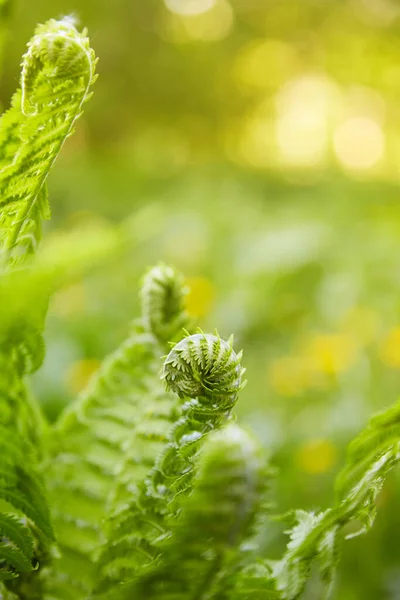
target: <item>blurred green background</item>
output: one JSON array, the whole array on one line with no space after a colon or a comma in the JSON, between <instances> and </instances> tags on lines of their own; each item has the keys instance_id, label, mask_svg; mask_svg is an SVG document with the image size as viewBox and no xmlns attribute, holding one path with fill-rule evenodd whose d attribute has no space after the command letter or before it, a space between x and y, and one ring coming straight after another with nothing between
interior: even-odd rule
<instances>
[{"instance_id":1,"label":"blurred green background","mask_svg":"<svg viewBox=\"0 0 400 600\"><path fill-rule=\"evenodd\" d=\"M0 93L0 102L5 108L18 82L20 58L37 22L73 13L87 29L100 61L95 92L73 137L68 141L49 181L53 218L46 230L47 238L85 223L127 223L132 230L132 246L110 265L58 291L51 304L47 323L47 359L33 386L51 420L79 392L99 363L126 335L130 321L138 312L138 288L142 271L161 259L183 270L191 288L187 306L205 330L217 328L224 337L235 332L237 347L244 348L248 382L237 407L240 418L257 432L279 469L275 492L277 510L326 508L334 500L333 479L343 463L346 446L372 413L396 401L400 387L400 0L78 0L18 0L12 8ZM335 598L342 600L400 600L400 481L395 472L380 495L377 523L369 535L346 542ZM264 542L270 556L280 555L284 542L280 526L271 526ZM318 585L311 580L306 599L320 599Z\"/></svg>"}]
</instances>

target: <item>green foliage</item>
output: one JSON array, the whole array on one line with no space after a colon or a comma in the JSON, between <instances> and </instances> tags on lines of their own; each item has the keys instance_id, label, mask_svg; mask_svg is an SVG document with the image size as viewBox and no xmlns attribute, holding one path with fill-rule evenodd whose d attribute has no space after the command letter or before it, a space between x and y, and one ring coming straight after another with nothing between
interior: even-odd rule
<instances>
[{"instance_id":1,"label":"green foliage","mask_svg":"<svg viewBox=\"0 0 400 600\"><path fill-rule=\"evenodd\" d=\"M290 540L284 557L273 565L273 578L284 600L294 600L300 597L309 577L314 560L319 561L319 569L324 588L325 597L330 597L333 589L335 573L340 557L340 544L343 538L349 538L368 532L374 522L376 514L376 497L381 490L388 473L399 462L399 426L400 404L396 405L373 417L366 428L352 443L349 448L347 464L337 478L338 501L332 508L318 514L297 510L293 515L295 523L290 532ZM346 534L346 527L358 521L359 525L356 532Z\"/></svg>"},{"instance_id":2,"label":"green foliage","mask_svg":"<svg viewBox=\"0 0 400 600\"><path fill-rule=\"evenodd\" d=\"M0 236L3 241L1 263L4 270L10 270L20 263L25 255L33 252L40 235L41 220L48 213L45 180L66 137L71 133L74 120L78 116L93 78L94 57L87 42L68 21L51 21L37 29L36 34L30 43L22 65L21 90L14 96L11 109L4 114L0 122L0 187L1 191ZM40 593L37 573L34 581L29 574L46 563L54 539L47 502L38 460L41 456L40 437L42 420L37 407L31 400L24 383L24 375L38 368L42 362L44 351L42 332L47 304L47 288L43 285L34 301L19 301L17 280L11 274L4 277L0 286L3 299L7 300L7 318L1 318L0 353L1 374L0 379L0 517L2 524L0 579L20 598L31 598ZM80 68L85 64L85 74Z\"/></svg>"},{"instance_id":3,"label":"green foliage","mask_svg":"<svg viewBox=\"0 0 400 600\"><path fill-rule=\"evenodd\" d=\"M165 350L164 343L152 332L157 318L156 330L164 324L160 321L164 313L178 317L178 323L186 322L182 301L185 291L181 284L181 276L169 267L159 266L151 270L144 279L141 296L143 317L132 325L132 333L116 352L108 358L82 395L60 419L54 431L54 449L48 465L50 495L58 541L62 554L48 583L57 588L59 578L68 581L67 598L72 593L71 589L76 588L74 597L85 596L93 585L94 579L93 565L102 539L102 524L108 513L112 514L131 498L140 482L152 467L156 456L160 452L171 424L179 414L176 397L164 391L159 375L159 358ZM149 307L154 301L155 288L163 301L157 304L157 313L149 320ZM82 564L86 564L84 585L75 577L82 572ZM171 297L174 297L175 307L171 308ZM160 305L165 301L165 308Z\"/></svg>"},{"instance_id":4,"label":"green foliage","mask_svg":"<svg viewBox=\"0 0 400 600\"><path fill-rule=\"evenodd\" d=\"M235 572L235 560L237 548L250 533L263 491L264 466L259 450L253 440L245 432L235 425L229 425L222 430L210 435L199 454L199 464L192 495L186 496L181 506L182 517L171 521L171 534L157 544L164 559L137 580L126 597L145 597L151 599L165 599L186 600L203 597L218 598L228 597L227 582L230 572Z\"/></svg>"},{"instance_id":5,"label":"green foliage","mask_svg":"<svg viewBox=\"0 0 400 600\"><path fill-rule=\"evenodd\" d=\"M41 220L49 217L46 182L49 173L66 139L72 134L75 121L81 115L83 104L90 96L90 87L94 81L96 60L85 32L79 34L72 22L66 19L62 21L52 20L38 27L23 58L20 90L13 97L12 106L2 117L0 123L0 196L2 244L5 261L14 266L34 252L41 237Z\"/></svg>"},{"instance_id":6,"label":"green foliage","mask_svg":"<svg viewBox=\"0 0 400 600\"><path fill-rule=\"evenodd\" d=\"M164 362L163 376L171 389L179 392L179 396L184 401L180 418L176 415L161 452L156 458L154 466L140 484L133 500L115 516L107 541L106 546L99 559L99 569L105 576L100 581L99 590L104 590L108 586L135 577L137 570L146 568L158 557L157 540L169 535L168 521L179 514L181 501L191 492L196 468L196 456L208 433L221 427L229 417L242 384L241 379L243 372L240 366L240 358L236 355L231 346L216 336L197 334L187 337L173 347ZM197 373L190 378L195 387L190 389L187 370ZM212 390L209 384L212 380L215 384Z\"/></svg>"},{"instance_id":7,"label":"green foliage","mask_svg":"<svg viewBox=\"0 0 400 600\"><path fill-rule=\"evenodd\" d=\"M187 289L182 274L163 263L146 272L141 289L141 314L118 349L106 359L76 401L68 407L53 426L47 423L26 387L25 376L39 368L44 356L43 332L49 296L63 281L69 281L95 259L104 262L107 254L121 249L121 230L68 235L30 262L40 238L41 220L49 215L45 182L55 160L90 94L96 60L85 33L80 34L69 19L39 25L23 60L21 86L0 123L1 256L0 307L0 599L5 600L70 600L147 598L165 600L295 600L301 597L316 562L326 598L332 593L343 538L355 522L359 523L357 534L369 531L375 519L377 495L399 456L399 404L372 418L364 432L349 447L347 465L337 479L337 500L333 507L317 513L298 510L291 513L290 541L281 560L269 561L259 543L269 527L265 497L272 476L257 442L234 422L233 411L243 386L242 354L234 351L232 338L227 342L216 334L189 333L192 324L185 307Z\"/></svg>"}]
</instances>

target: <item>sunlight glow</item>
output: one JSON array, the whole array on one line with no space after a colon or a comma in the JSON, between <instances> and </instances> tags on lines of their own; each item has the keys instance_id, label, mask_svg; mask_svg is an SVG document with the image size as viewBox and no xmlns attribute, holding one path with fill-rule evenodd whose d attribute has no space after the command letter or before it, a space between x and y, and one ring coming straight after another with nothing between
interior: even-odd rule
<instances>
[{"instance_id":1,"label":"sunlight glow","mask_svg":"<svg viewBox=\"0 0 400 600\"><path fill-rule=\"evenodd\" d=\"M328 117L332 93L335 89L333 83L323 76L307 75L286 84L277 96L277 110L276 139L281 160L284 164L301 167L312 166L322 162L326 156L328 144Z\"/></svg>"},{"instance_id":2,"label":"sunlight glow","mask_svg":"<svg viewBox=\"0 0 400 600\"><path fill-rule=\"evenodd\" d=\"M373 119L368 117L351 117L336 128L334 135L334 147L337 158L344 167L353 170L367 170L377 165L384 155L385 147L385 139L383 130L379 123Z\"/></svg>"}]
</instances>

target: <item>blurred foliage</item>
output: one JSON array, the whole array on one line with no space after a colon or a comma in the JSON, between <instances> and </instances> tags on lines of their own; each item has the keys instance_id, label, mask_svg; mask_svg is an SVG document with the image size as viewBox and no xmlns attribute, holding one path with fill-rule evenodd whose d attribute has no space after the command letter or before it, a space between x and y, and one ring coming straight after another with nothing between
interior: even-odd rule
<instances>
[{"instance_id":1,"label":"blurred foliage","mask_svg":"<svg viewBox=\"0 0 400 600\"><path fill-rule=\"evenodd\" d=\"M334 476L342 464L346 444L365 423L371 413L396 401L400 384L400 267L398 248L400 236L400 139L398 38L400 27L399 0L264 0L97 0L18 0L12 10L0 92L0 103L6 107L18 76L20 56L35 24L50 18L74 12L87 27L101 62L93 102L48 182L54 218L44 246L51 243L51 236L67 235L77 227L107 228L115 221L131 241L116 259L86 276L77 275L57 292L51 303L47 331L47 355L43 370L34 379L34 388L51 419L82 388L102 357L123 339L136 309L138 278L146 267L162 259L184 271L194 292L187 299L188 308L205 329L217 326L223 337L234 331L239 346L244 348L248 380L239 409L272 453L279 469L276 494L280 511L290 508L319 509L331 504ZM396 541L400 532L398 475L393 474L380 495L378 521L370 534L345 545L336 599L398 599L400 592L400 555ZM277 524L263 541L270 554L280 554L285 540ZM318 590L311 581L306 599L318 598Z\"/></svg>"}]
</instances>

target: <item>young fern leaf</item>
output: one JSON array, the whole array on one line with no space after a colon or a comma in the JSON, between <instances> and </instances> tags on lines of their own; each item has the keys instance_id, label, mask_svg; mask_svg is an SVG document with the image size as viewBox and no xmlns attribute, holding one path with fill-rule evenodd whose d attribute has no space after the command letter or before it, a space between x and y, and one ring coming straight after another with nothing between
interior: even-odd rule
<instances>
[{"instance_id":1,"label":"young fern leaf","mask_svg":"<svg viewBox=\"0 0 400 600\"><path fill-rule=\"evenodd\" d=\"M234 561L241 543L249 534L260 504L264 474L259 448L248 434L235 425L230 425L209 436L198 457L199 465L193 484L193 493L182 502L180 518L170 524L171 536L159 544L162 560L141 577L123 597L145 598L149 600L180 600L223 599L224 595L220 588L220 580Z\"/></svg>"},{"instance_id":2,"label":"young fern leaf","mask_svg":"<svg viewBox=\"0 0 400 600\"><path fill-rule=\"evenodd\" d=\"M49 217L49 207L47 198L46 179L66 139L72 134L75 121L81 115L84 102L90 97L90 88L95 79L95 66L97 61L85 32L79 33L69 18L59 21L51 20L37 27L35 34L30 42L22 64L21 89L13 96L11 108L0 119L0 240L6 264L13 266L19 265L26 257L34 252L41 235L41 220Z\"/></svg>"},{"instance_id":3,"label":"young fern leaf","mask_svg":"<svg viewBox=\"0 0 400 600\"><path fill-rule=\"evenodd\" d=\"M160 266L153 269L146 275L141 293L143 318L133 325L132 334L113 355L106 360L81 397L61 418L56 428L55 451L48 470L54 521L62 556L46 578L46 587L49 594L58 598L86 598L93 584L93 558L103 537L102 524L108 513L121 509L135 492L138 484L154 465L155 458L161 450L171 425L179 416L179 404L175 395L165 391L159 377L159 363L166 346L154 334L149 324L156 322L156 317L149 318L149 293L154 303L154 295L158 290L161 300L158 304L162 314L179 316L178 323L186 322L183 306L184 290L181 275L168 266ZM84 581L76 581L76 574L84 572ZM168 309L162 310L162 300L169 303ZM174 297L175 307L171 307L171 297ZM154 277L157 286L151 285ZM170 327L175 336L177 331Z\"/></svg>"},{"instance_id":4,"label":"young fern leaf","mask_svg":"<svg viewBox=\"0 0 400 600\"><path fill-rule=\"evenodd\" d=\"M217 335L207 335L200 333L185 338L173 347L164 362L163 377L168 387L185 400L182 410L182 416L172 426L167 442L154 467L142 483L133 501L114 518L108 540L99 558L98 565L100 576L97 592L110 594L110 589L119 582L134 579L156 559L159 553L157 544L160 539L169 535L169 520L179 514L180 504L191 489L196 470L196 457L206 437L211 431L219 429L227 421L236 402L239 391L243 386L242 377L244 372L240 364L241 354L236 355L231 346Z\"/></svg>"},{"instance_id":5,"label":"young fern leaf","mask_svg":"<svg viewBox=\"0 0 400 600\"><path fill-rule=\"evenodd\" d=\"M333 587L335 571L339 558L341 541L344 535L343 528L350 522L355 520L362 524L357 533L346 536L351 537L367 532L373 524L376 514L375 498L382 488L388 473L400 460L400 403L373 417L366 428L349 446L347 465L337 479L338 500L334 507L318 514L295 511L296 524L290 532L291 538L284 558L275 564L274 573L278 589L285 600L294 600L300 596L308 579L313 562L317 558L320 564L320 571L325 587L325 595L329 597Z\"/></svg>"},{"instance_id":6,"label":"young fern leaf","mask_svg":"<svg viewBox=\"0 0 400 600\"><path fill-rule=\"evenodd\" d=\"M174 340L177 335L182 335L182 329L188 326L188 317L184 308L184 299L187 291L185 287L183 277L172 268L164 264L160 264L149 271L144 278L141 290L142 310L142 318L144 328L155 336L161 344L166 344Z\"/></svg>"}]
</instances>

